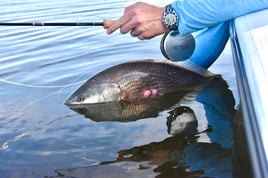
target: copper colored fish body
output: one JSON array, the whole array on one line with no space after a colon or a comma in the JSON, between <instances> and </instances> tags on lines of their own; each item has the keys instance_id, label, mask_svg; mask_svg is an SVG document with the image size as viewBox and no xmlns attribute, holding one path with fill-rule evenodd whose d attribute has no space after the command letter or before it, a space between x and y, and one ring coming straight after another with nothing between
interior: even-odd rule
<instances>
[{"instance_id":1,"label":"copper colored fish body","mask_svg":"<svg viewBox=\"0 0 268 178\"><path fill-rule=\"evenodd\" d=\"M107 69L99 73L88 80L71 95L64 103L68 105L87 104L92 104L110 102L116 101L137 102L148 99L157 97L169 93L177 91L190 90L198 85L210 80L214 75L207 71L202 74L174 63L170 62L162 62L151 60L145 60L141 61L137 61L120 64Z\"/></svg>"}]
</instances>

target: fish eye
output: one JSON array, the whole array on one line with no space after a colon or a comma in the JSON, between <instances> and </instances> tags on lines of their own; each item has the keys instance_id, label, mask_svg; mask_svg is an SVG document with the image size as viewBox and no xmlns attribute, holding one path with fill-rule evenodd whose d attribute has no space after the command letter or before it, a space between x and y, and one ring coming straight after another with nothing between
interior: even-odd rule
<instances>
[{"instance_id":1,"label":"fish eye","mask_svg":"<svg viewBox=\"0 0 268 178\"><path fill-rule=\"evenodd\" d=\"M85 100L84 96L78 96L77 98L77 102L83 102Z\"/></svg>"}]
</instances>

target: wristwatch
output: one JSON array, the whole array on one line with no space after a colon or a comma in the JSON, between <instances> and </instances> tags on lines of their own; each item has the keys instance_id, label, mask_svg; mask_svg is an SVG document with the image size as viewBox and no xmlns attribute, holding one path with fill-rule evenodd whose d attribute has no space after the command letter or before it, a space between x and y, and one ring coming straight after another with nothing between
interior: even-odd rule
<instances>
[{"instance_id":1,"label":"wristwatch","mask_svg":"<svg viewBox=\"0 0 268 178\"><path fill-rule=\"evenodd\" d=\"M163 14L162 22L166 27L167 28L172 31L178 31L178 17L174 9L171 5L172 4L165 6L164 16Z\"/></svg>"}]
</instances>

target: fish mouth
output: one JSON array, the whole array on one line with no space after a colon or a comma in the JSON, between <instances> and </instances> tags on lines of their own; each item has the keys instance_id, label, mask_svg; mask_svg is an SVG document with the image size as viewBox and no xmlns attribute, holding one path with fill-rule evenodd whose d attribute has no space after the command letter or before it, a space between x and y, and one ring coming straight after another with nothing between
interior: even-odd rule
<instances>
[{"instance_id":1,"label":"fish mouth","mask_svg":"<svg viewBox=\"0 0 268 178\"><path fill-rule=\"evenodd\" d=\"M64 106L65 105L70 107L71 106L77 105L77 103L76 103L72 100L71 100L69 96L64 102Z\"/></svg>"},{"instance_id":2,"label":"fish mouth","mask_svg":"<svg viewBox=\"0 0 268 178\"><path fill-rule=\"evenodd\" d=\"M64 104L68 106L70 106L82 104L85 99L86 98L82 95L81 95L76 91L70 95L65 101Z\"/></svg>"}]
</instances>

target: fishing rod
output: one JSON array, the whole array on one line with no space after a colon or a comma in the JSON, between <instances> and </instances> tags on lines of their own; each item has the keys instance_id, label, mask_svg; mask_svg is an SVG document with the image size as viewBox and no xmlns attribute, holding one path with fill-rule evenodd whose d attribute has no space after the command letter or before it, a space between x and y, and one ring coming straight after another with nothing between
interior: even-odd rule
<instances>
[{"instance_id":1,"label":"fishing rod","mask_svg":"<svg viewBox=\"0 0 268 178\"><path fill-rule=\"evenodd\" d=\"M160 48L162 53L167 59L175 61L182 61L187 59L192 55L195 48L195 42L194 38L191 34L185 35L180 35L180 33L176 31L172 31L170 32L165 34L162 39L161 41ZM0 22L0 26L103 26L104 28L105 29L110 28L108 27L116 21L114 20L105 19L101 22Z\"/></svg>"},{"instance_id":2,"label":"fishing rod","mask_svg":"<svg viewBox=\"0 0 268 178\"><path fill-rule=\"evenodd\" d=\"M0 22L0 26L103 26L105 30L106 29L113 23L116 21L112 20L105 19L101 22Z\"/></svg>"}]
</instances>

